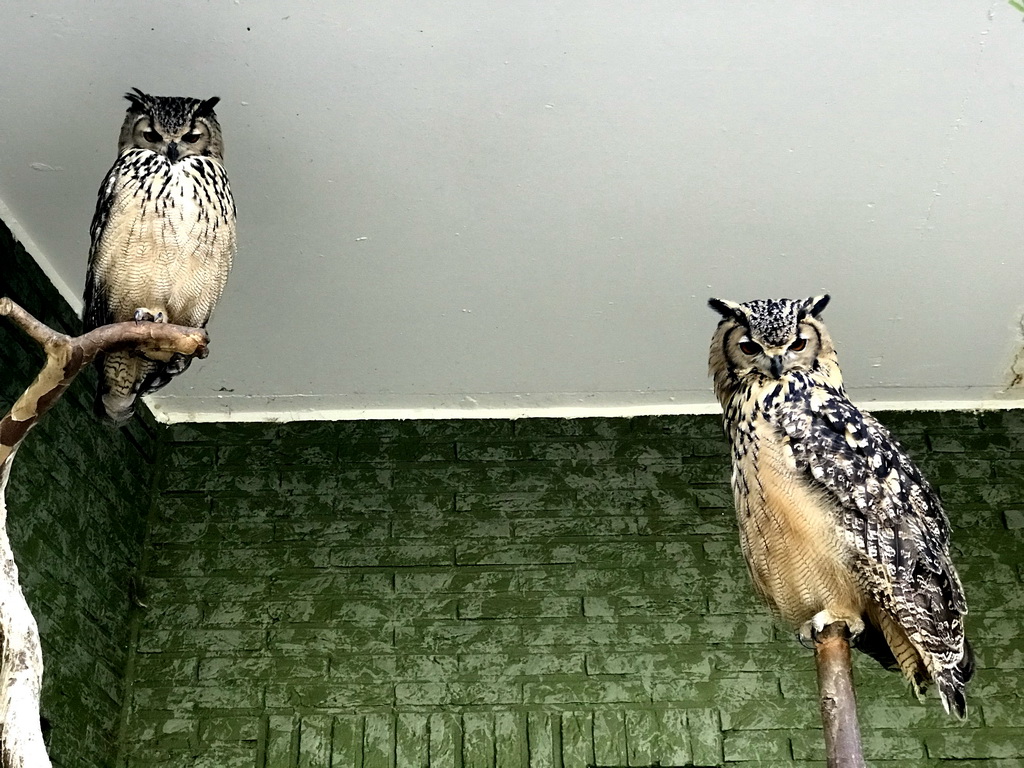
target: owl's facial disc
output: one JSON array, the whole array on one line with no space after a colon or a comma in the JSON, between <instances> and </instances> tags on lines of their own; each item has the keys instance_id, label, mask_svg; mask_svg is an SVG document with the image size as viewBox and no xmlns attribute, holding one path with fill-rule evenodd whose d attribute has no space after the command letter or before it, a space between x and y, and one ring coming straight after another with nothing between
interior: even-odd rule
<instances>
[{"instance_id":1,"label":"owl's facial disc","mask_svg":"<svg viewBox=\"0 0 1024 768\"><path fill-rule=\"evenodd\" d=\"M747 357L752 368L774 379L780 379L785 372L792 370L799 370L806 367L803 363L801 354L807 349L807 337L799 334L789 345L777 346L770 346L762 341L754 341L749 331L741 336L738 342L739 351Z\"/></svg>"}]
</instances>

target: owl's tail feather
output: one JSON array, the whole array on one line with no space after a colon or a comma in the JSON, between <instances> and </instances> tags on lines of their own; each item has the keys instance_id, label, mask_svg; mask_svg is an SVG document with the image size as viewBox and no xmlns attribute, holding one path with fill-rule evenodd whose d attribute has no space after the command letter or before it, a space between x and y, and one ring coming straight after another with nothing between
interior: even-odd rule
<instances>
[{"instance_id":1,"label":"owl's tail feather","mask_svg":"<svg viewBox=\"0 0 1024 768\"><path fill-rule=\"evenodd\" d=\"M152 368L145 376L138 389L139 396L154 392L165 386L176 376L188 369L192 361L191 357L175 354L167 363L154 364Z\"/></svg>"},{"instance_id":2,"label":"owl's tail feather","mask_svg":"<svg viewBox=\"0 0 1024 768\"><path fill-rule=\"evenodd\" d=\"M121 426L132 418L137 398L156 391L165 386L176 376L185 371L193 358L175 354L168 362L158 362L126 352L107 353L97 364L101 371L99 384L94 404L94 411L99 418L116 426Z\"/></svg>"},{"instance_id":3,"label":"owl's tail feather","mask_svg":"<svg viewBox=\"0 0 1024 768\"><path fill-rule=\"evenodd\" d=\"M136 398L134 395L123 397L103 392L101 386L97 391L94 401L94 412L100 420L107 422L116 427L121 426L128 422L134 414L134 406Z\"/></svg>"},{"instance_id":4,"label":"owl's tail feather","mask_svg":"<svg viewBox=\"0 0 1024 768\"><path fill-rule=\"evenodd\" d=\"M934 675L939 694L946 712L952 714L962 721L966 718L967 710L965 691L966 683L973 677L975 666L973 649L965 637L964 642L964 651L958 663L954 666L942 669Z\"/></svg>"},{"instance_id":5,"label":"owl's tail feather","mask_svg":"<svg viewBox=\"0 0 1024 768\"><path fill-rule=\"evenodd\" d=\"M867 612L870 624L880 630L894 664L885 666L892 669L899 669L910 684L917 698L922 699L930 679L923 659L901 626L877 606L870 606Z\"/></svg>"},{"instance_id":6,"label":"owl's tail feather","mask_svg":"<svg viewBox=\"0 0 1024 768\"><path fill-rule=\"evenodd\" d=\"M132 355L127 352L111 352L96 362L100 370L100 380L94 402L94 411L101 420L106 421L115 426L121 426L133 417L135 403L140 392L140 386L158 365L152 361Z\"/></svg>"},{"instance_id":7,"label":"owl's tail feather","mask_svg":"<svg viewBox=\"0 0 1024 768\"><path fill-rule=\"evenodd\" d=\"M903 628L880 608L868 608L869 621L880 628L891 653L904 676L910 683L915 694L922 700L930 683L935 682L944 710L961 720L966 719L967 707L965 692L966 682L970 680L974 671L974 657L972 648L965 638L963 655L953 666L944 666L937 662L934 655L927 660L912 642Z\"/></svg>"},{"instance_id":8,"label":"owl's tail feather","mask_svg":"<svg viewBox=\"0 0 1024 768\"><path fill-rule=\"evenodd\" d=\"M853 642L853 646L858 650L874 659L885 669L900 672L900 666L888 643L884 634L880 628L876 626L869 616L865 622L865 627L862 633L857 636Z\"/></svg>"}]
</instances>

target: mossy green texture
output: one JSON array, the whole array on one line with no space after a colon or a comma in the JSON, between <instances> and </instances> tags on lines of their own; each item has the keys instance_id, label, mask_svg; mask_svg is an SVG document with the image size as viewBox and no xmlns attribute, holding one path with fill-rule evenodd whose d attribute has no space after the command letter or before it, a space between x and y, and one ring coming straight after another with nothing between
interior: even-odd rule
<instances>
[{"instance_id":1,"label":"mossy green texture","mask_svg":"<svg viewBox=\"0 0 1024 768\"><path fill-rule=\"evenodd\" d=\"M754 600L738 547L728 482L727 450L715 416L618 419L179 425L163 433L164 469L152 523L146 584L149 605L140 629L123 765L205 765L286 768L317 765L458 768L823 764L812 656ZM925 766L988 758L994 767L1024 761L1024 630L1019 620L1022 598L1024 478L1008 468L1024 466L1024 411L992 413L883 414L948 500L956 553L972 606L968 628L980 652L968 723L950 721L934 696L919 704L899 677L858 656L856 670L867 756L872 765Z\"/></svg>"}]
</instances>

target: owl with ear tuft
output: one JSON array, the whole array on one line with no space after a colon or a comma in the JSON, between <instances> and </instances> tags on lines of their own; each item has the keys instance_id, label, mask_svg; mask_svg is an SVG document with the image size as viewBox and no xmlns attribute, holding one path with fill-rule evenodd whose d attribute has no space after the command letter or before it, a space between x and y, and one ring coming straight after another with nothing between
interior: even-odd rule
<instances>
[{"instance_id":1,"label":"owl with ear tuft","mask_svg":"<svg viewBox=\"0 0 1024 768\"><path fill-rule=\"evenodd\" d=\"M85 290L84 326L87 331L112 322L163 322L201 328L205 327L223 290L235 254L235 205L224 167L222 132L214 110L219 98L154 97L135 88L125 96L130 103L120 132L117 158L102 182L90 231L91 244ZM128 352L111 352L96 358L100 378L94 409L101 418L116 425L131 419L137 397L156 391L187 369L192 359L176 355L167 360L154 360Z\"/></svg>"},{"instance_id":2,"label":"owl with ear tuft","mask_svg":"<svg viewBox=\"0 0 1024 768\"><path fill-rule=\"evenodd\" d=\"M967 607L963 588L949 554L950 526L940 500L912 460L884 426L847 399L834 345L821 316L830 299L828 294L801 300L759 300L742 303L713 298L708 303L721 317L711 343L709 365L731 449L732 483L742 550L756 591L776 614L809 637L835 621L846 622L859 648L889 667L901 671L919 697L934 682L945 710L961 719L966 716L966 684L973 674L973 654L963 631Z\"/></svg>"}]
</instances>

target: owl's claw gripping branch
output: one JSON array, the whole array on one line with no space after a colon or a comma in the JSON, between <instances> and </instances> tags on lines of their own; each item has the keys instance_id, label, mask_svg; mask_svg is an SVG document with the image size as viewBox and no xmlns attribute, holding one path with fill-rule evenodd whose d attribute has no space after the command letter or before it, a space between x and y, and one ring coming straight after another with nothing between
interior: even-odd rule
<instances>
[{"instance_id":1,"label":"owl's claw gripping branch","mask_svg":"<svg viewBox=\"0 0 1024 768\"><path fill-rule=\"evenodd\" d=\"M80 336L72 337L49 328L7 297L0 297L0 316L5 316L42 347L46 355L45 366L12 407L0 420L0 649L0 724L0 764L6 768L48 768L51 764L47 756L40 725L39 708L43 666L37 625L20 588L17 569L6 528L7 510L5 494L15 453L29 431L60 398L78 374L99 354L114 350L138 350L148 356L206 356L208 340L205 330L158 323L137 324L131 321L102 326Z\"/></svg>"},{"instance_id":2,"label":"owl's claw gripping branch","mask_svg":"<svg viewBox=\"0 0 1024 768\"><path fill-rule=\"evenodd\" d=\"M174 355L204 358L208 353L208 336L206 330L162 323L137 324L130 321L102 326L80 336L73 337L54 331L7 297L0 297L0 316L6 316L31 338L42 346L47 356L44 368L0 422L0 492L4 488L11 458L26 433L61 396L77 375L100 353L122 350L135 350L154 359L169 358Z\"/></svg>"},{"instance_id":3,"label":"owl's claw gripping branch","mask_svg":"<svg viewBox=\"0 0 1024 768\"><path fill-rule=\"evenodd\" d=\"M167 319L163 312L151 310L143 307L135 309L134 316L135 323L148 322L166 323Z\"/></svg>"}]
</instances>

